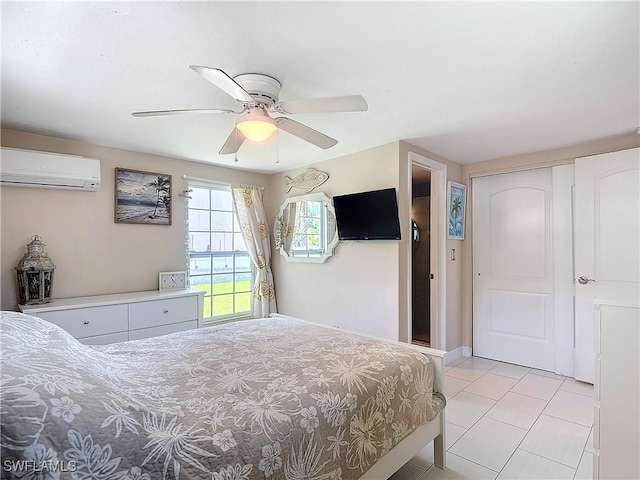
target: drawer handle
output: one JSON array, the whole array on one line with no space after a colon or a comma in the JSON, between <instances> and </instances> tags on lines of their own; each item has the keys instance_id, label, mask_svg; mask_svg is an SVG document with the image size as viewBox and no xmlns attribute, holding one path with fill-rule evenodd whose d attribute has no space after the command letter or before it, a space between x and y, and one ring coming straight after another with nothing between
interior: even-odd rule
<instances>
[{"instance_id":1,"label":"drawer handle","mask_svg":"<svg viewBox=\"0 0 640 480\"><path fill-rule=\"evenodd\" d=\"M166 314L170 312L168 310L164 310L165 315Z\"/></svg>"},{"instance_id":2,"label":"drawer handle","mask_svg":"<svg viewBox=\"0 0 640 480\"><path fill-rule=\"evenodd\" d=\"M89 323L88 319L87 321L84 321L85 326L86 325L90 324Z\"/></svg>"}]
</instances>

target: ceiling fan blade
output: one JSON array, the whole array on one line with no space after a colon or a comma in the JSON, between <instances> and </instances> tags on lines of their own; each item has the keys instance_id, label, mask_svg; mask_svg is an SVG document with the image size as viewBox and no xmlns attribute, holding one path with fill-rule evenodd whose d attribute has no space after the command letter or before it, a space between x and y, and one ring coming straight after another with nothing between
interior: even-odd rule
<instances>
[{"instance_id":1,"label":"ceiling fan blade","mask_svg":"<svg viewBox=\"0 0 640 480\"><path fill-rule=\"evenodd\" d=\"M226 93L239 102L251 103L256 102L249 93L223 71L212 67L190 65L190 68L207 80L212 83Z\"/></svg>"},{"instance_id":2,"label":"ceiling fan blade","mask_svg":"<svg viewBox=\"0 0 640 480\"><path fill-rule=\"evenodd\" d=\"M236 153L246 138L237 128L234 128L220 150L218 154L229 154Z\"/></svg>"},{"instance_id":3,"label":"ceiling fan blade","mask_svg":"<svg viewBox=\"0 0 640 480\"><path fill-rule=\"evenodd\" d=\"M279 112L288 114L309 113L349 112L360 111L364 111L368 110L368 105L364 98L360 95L355 95L351 96L332 97L312 99L292 100L281 102L275 107Z\"/></svg>"},{"instance_id":4,"label":"ceiling fan blade","mask_svg":"<svg viewBox=\"0 0 640 480\"><path fill-rule=\"evenodd\" d=\"M190 114L194 113L197 114L224 113L239 113L232 110L224 109L173 109L171 110L145 111L137 112L133 112L131 116L138 117L165 116L165 115Z\"/></svg>"},{"instance_id":5,"label":"ceiling fan blade","mask_svg":"<svg viewBox=\"0 0 640 480\"><path fill-rule=\"evenodd\" d=\"M311 128L298 122L285 117L279 117L274 119L277 126L281 129L321 148L326 149L330 148L337 144L338 141Z\"/></svg>"}]
</instances>

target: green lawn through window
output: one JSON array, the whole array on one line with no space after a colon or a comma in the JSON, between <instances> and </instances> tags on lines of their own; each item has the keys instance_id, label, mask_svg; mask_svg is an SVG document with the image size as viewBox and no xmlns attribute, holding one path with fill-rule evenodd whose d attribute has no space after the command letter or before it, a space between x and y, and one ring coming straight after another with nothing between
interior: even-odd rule
<instances>
[{"instance_id":1,"label":"green lawn through window","mask_svg":"<svg viewBox=\"0 0 640 480\"><path fill-rule=\"evenodd\" d=\"M213 316L226 315L234 313L233 303L235 295L235 313L247 312L251 310L251 301L252 289L249 280L244 280L235 282L235 294L233 294L233 282L217 282L213 284L209 283L192 284L190 288L205 291L204 304L204 319Z\"/></svg>"}]
</instances>

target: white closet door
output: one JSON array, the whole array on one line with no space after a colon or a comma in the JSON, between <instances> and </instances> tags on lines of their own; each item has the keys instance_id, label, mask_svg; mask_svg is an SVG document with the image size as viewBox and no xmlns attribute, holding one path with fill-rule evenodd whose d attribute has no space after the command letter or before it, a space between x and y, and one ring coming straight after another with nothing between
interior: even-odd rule
<instances>
[{"instance_id":1,"label":"white closet door","mask_svg":"<svg viewBox=\"0 0 640 480\"><path fill-rule=\"evenodd\" d=\"M640 290L640 149L636 148L612 153L580 158L575 161L576 184L575 189L575 229L576 315L576 351L575 376L578 380L594 383L594 298L602 301L637 302Z\"/></svg>"},{"instance_id":2,"label":"white closet door","mask_svg":"<svg viewBox=\"0 0 640 480\"><path fill-rule=\"evenodd\" d=\"M474 355L546 370L554 370L553 267L552 225L551 216L552 176L550 168L483 177L473 179L473 351Z\"/></svg>"},{"instance_id":3,"label":"white closet door","mask_svg":"<svg viewBox=\"0 0 640 480\"><path fill-rule=\"evenodd\" d=\"M574 210L574 191L575 179L574 164L552 167L553 187L552 212L553 219L554 281L554 341L556 346L555 355L555 373L571 377L575 376L575 351L574 296L575 292L574 277Z\"/></svg>"}]
</instances>

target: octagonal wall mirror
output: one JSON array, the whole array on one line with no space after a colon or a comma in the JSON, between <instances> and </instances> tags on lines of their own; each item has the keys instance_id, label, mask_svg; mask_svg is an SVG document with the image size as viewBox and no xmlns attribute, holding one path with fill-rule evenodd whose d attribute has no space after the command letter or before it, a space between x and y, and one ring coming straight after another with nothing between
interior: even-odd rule
<instances>
[{"instance_id":1,"label":"octagonal wall mirror","mask_svg":"<svg viewBox=\"0 0 640 480\"><path fill-rule=\"evenodd\" d=\"M334 207L331 199L322 192L286 198L280 209L275 222L275 246L288 261L295 262L322 263L334 254L334 250L338 240Z\"/></svg>"}]
</instances>

